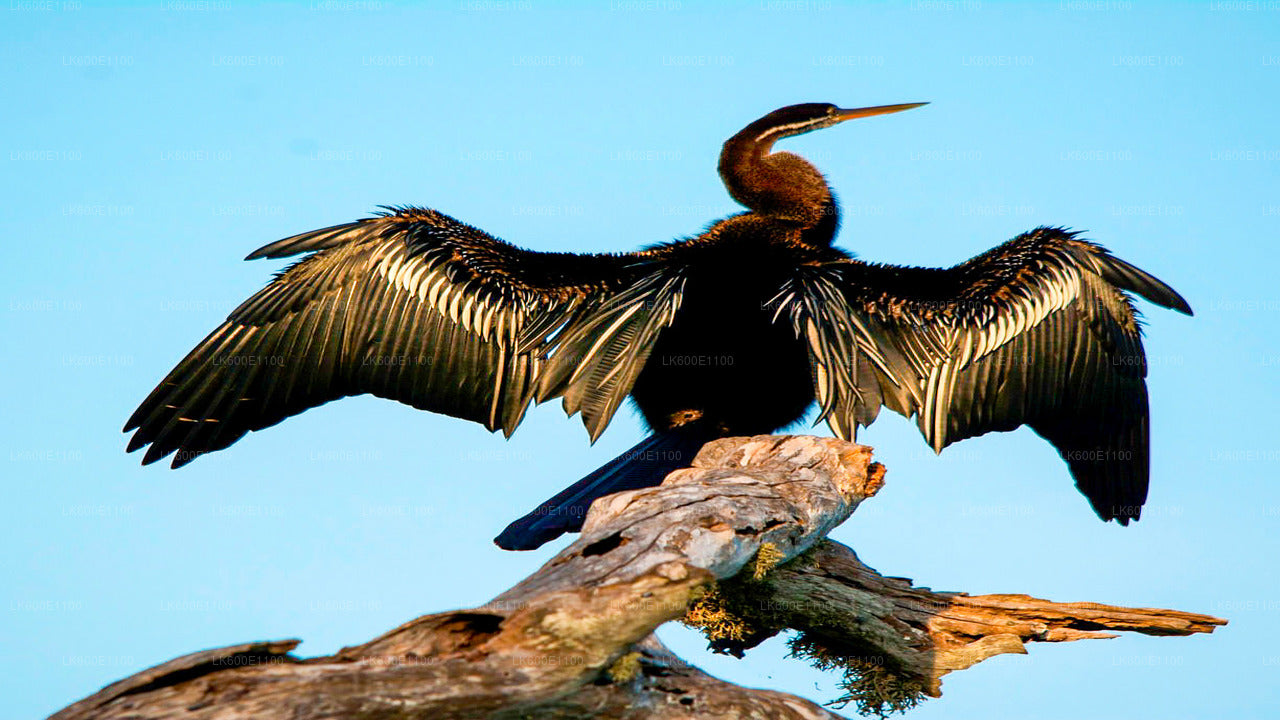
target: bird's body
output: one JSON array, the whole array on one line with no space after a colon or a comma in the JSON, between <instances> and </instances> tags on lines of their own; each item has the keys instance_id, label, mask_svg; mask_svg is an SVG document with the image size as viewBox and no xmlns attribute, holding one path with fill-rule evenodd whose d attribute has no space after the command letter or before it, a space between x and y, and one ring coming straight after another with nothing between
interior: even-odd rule
<instances>
[{"instance_id":1,"label":"bird's body","mask_svg":"<svg viewBox=\"0 0 1280 720\"><path fill-rule=\"evenodd\" d=\"M1028 425L1056 446L1100 517L1125 522L1138 517L1146 496L1148 450L1145 362L1137 319L1126 291L1189 314L1187 303L1164 283L1066 230L1041 227L948 270L865 264L833 246L839 208L822 175L799 156L771 150L776 140L856 118L908 109L909 105L847 110L811 103L780 109L749 125L724 144L719 167L728 191L751 210L719 221L698 236L619 256L526 252L433 210L402 207L373 218L294 236L262 248L249 258L309 254L240 306L151 393L125 427L136 430L129 450L150 444L144 463L176 452L175 467L310 407L344 396L372 393L512 433L531 403L561 396L568 414L580 413L594 440L630 395L654 434L516 522L497 540L504 548L530 548L577 526L590 501L609 492L655 484L712 438L773 432L802 418L816 402L835 434L850 439L885 406L916 420L927 441L937 450L966 437Z\"/></svg>"},{"instance_id":2,"label":"bird's body","mask_svg":"<svg viewBox=\"0 0 1280 720\"><path fill-rule=\"evenodd\" d=\"M769 433L798 421L813 403L814 395L806 346L786 321L778 323L772 303L797 262L813 262L845 256L834 249L805 246L794 241L795 230L774 221L743 215L720 222L699 237L664 248L683 263L685 280L679 313L658 338L651 355L631 394L649 426L656 430L671 429L695 417L720 437Z\"/></svg>"}]
</instances>

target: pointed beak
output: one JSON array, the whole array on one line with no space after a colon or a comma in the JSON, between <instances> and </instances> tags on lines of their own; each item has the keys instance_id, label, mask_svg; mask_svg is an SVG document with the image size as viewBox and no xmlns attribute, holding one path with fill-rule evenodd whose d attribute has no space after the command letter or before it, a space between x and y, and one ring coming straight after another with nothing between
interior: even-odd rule
<instances>
[{"instance_id":1,"label":"pointed beak","mask_svg":"<svg viewBox=\"0 0 1280 720\"><path fill-rule=\"evenodd\" d=\"M839 109L836 114L837 122L842 122L848 120L904 111L927 105L927 102L918 102L916 103L909 103L851 109Z\"/></svg>"}]
</instances>

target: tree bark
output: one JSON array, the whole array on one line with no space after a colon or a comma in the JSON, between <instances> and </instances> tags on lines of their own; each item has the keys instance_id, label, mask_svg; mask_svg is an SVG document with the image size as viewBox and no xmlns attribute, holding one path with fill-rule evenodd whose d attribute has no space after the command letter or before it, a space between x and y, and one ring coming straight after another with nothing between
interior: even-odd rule
<instances>
[{"instance_id":1,"label":"tree bark","mask_svg":"<svg viewBox=\"0 0 1280 720\"><path fill-rule=\"evenodd\" d=\"M786 628L798 631L791 647L821 667L843 669L847 696L863 712L899 711L940 692L940 677L997 654L1024 651L1025 642L1112 637L1111 630L1170 636L1211 631L1224 620L1177 611L1123 608L1087 603L1055 603L1020 595L971 596L912 587L907 580L883 577L859 562L851 550L824 537L881 487L884 469L871 461L870 449L830 438L759 436L720 440L705 446L690 469L673 472L660 487L623 492L593 504L580 538L520 583L482 607L423 616L362 645L348 647L331 656L302 659L289 654L299 640L251 643L187 655L122 680L52 716L57 720L127 718L285 719L528 718L834 718L839 716L808 700L778 692L742 688L710 677L675 657L651 635L660 624L676 618L703 629L717 650L738 654Z\"/></svg>"}]
</instances>

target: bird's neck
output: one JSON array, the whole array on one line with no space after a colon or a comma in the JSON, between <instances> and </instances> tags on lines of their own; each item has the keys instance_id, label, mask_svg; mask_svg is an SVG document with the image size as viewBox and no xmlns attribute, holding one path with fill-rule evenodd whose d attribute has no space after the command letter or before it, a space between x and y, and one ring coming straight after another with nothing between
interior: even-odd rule
<instances>
[{"instance_id":1,"label":"bird's neck","mask_svg":"<svg viewBox=\"0 0 1280 720\"><path fill-rule=\"evenodd\" d=\"M814 238L825 228L833 229L838 221L835 200L822 174L811 164L799 156L788 152L771 152L772 143L782 135L767 131L753 132L750 126L726 142L720 158L719 171L729 193L737 201L759 214L792 224ZM829 235L823 244L831 242Z\"/></svg>"}]
</instances>

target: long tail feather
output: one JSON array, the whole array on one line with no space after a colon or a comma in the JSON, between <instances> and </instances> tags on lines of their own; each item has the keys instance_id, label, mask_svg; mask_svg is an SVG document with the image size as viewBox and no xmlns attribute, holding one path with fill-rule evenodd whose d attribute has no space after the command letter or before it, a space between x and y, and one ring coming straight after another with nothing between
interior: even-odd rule
<instances>
[{"instance_id":1,"label":"long tail feather","mask_svg":"<svg viewBox=\"0 0 1280 720\"><path fill-rule=\"evenodd\" d=\"M603 496L627 490L656 486L672 471L690 466L697 452L710 437L696 428L684 428L679 431L658 433L647 438L629 450L544 502L532 511L509 525L494 541L499 547L509 550L533 550L567 532L575 532L581 529L587 511L593 501Z\"/></svg>"}]
</instances>

